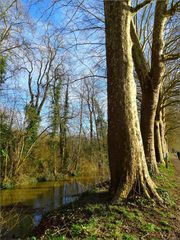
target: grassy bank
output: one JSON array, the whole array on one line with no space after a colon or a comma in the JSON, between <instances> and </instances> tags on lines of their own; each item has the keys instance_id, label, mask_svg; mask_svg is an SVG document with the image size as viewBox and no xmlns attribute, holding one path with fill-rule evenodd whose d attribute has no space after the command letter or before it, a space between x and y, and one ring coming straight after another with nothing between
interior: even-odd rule
<instances>
[{"instance_id":1,"label":"grassy bank","mask_svg":"<svg viewBox=\"0 0 180 240\"><path fill-rule=\"evenodd\" d=\"M116 239L118 240L123 239L130 240L143 239L147 240L166 239L180 239L180 234L179 230L180 228L179 217L176 203L178 200L178 187L173 164L171 164L167 170L164 166L160 166L160 175L155 180L158 186L158 190L164 199L166 203L164 206L159 206L152 202L138 197L135 200L127 202L122 202L115 205L109 204L109 199L107 191L108 187L109 186L105 185L95 189L94 191L83 196L78 202L50 213L45 216L37 229L35 229L33 239L53 239L51 240L60 239L87 239L91 240L100 239Z\"/></svg>"}]
</instances>

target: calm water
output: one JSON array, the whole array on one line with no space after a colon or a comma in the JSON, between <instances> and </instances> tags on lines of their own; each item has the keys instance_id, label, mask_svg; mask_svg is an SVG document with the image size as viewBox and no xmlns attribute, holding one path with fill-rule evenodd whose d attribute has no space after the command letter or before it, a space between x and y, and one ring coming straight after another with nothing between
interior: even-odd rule
<instances>
[{"instance_id":1,"label":"calm water","mask_svg":"<svg viewBox=\"0 0 180 240\"><path fill-rule=\"evenodd\" d=\"M31 185L20 187L15 189L7 190L1 190L1 196L0 201L2 207L14 205L20 203L24 206L26 206L30 209L29 213L24 214L22 213L17 225L10 229L4 233L4 238L12 238L12 237L16 238L25 236L28 233L30 233L33 227L38 225L44 213L57 208L63 205L74 201L78 198L80 194L89 189L95 184L99 182L99 180L92 178L83 178L79 179L74 179L70 181L48 182L39 183Z\"/></svg>"}]
</instances>

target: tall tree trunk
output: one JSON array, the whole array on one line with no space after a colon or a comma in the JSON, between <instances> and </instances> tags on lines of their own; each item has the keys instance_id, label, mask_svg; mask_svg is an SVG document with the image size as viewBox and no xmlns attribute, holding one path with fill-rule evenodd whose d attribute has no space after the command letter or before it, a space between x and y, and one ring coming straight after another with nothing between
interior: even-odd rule
<instances>
[{"instance_id":1,"label":"tall tree trunk","mask_svg":"<svg viewBox=\"0 0 180 240\"><path fill-rule=\"evenodd\" d=\"M155 138L155 145L156 159L158 163L166 164L165 163L163 154L162 143L161 138L160 123L160 112L158 112L156 113L155 122L154 132Z\"/></svg>"},{"instance_id":2,"label":"tall tree trunk","mask_svg":"<svg viewBox=\"0 0 180 240\"><path fill-rule=\"evenodd\" d=\"M67 83L65 95L64 107L63 117L61 118L60 125L60 151L61 161L62 169L65 173L67 171L68 167L68 159L67 142L67 128L69 113L69 78Z\"/></svg>"},{"instance_id":3,"label":"tall tree trunk","mask_svg":"<svg viewBox=\"0 0 180 240\"><path fill-rule=\"evenodd\" d=\"M163 152L162 141L161 124L160 124L162 117L161 107L162 103L161 98L162 100L162 85L161 85L157 107L155 119L154 130L155 149L156 157L156 161L159 163L165 164Z\"/></svg>"},{"instance_id":4,"label":"tall tree trunk","mask_svg":"<svg viewBox=\"0 0 180 240\"><path fill-rule=\"evenodd\" d=\"M78 140L78 144L77 155L75 159L74 166L74 167L75 172L78 168L78 164L80 159L81 154L82 142L82 133L83 121L82 123L83 117L83 97L82 95L80 102L80 107L79 122L79 129Z\"/></svg>"},{"instance_id":5,"label":"tall tree trunk","mask_svg":"<svg viewBox=\"0 0 180 240\"><path fill-rule=\"evenodd\" d=\"M91 101L92 103L92 111L94 119L95 126L96 136L98 146L99 150L100 153L101 149L100 136L99 134L98 127L98 123L97 119L98 115L97 117L98 112L96 111L97 109L95 107L95 100L93 97Z\"/></svg>"},{"instance_id":6,"label":"tall tree trunk","mask_svg":"<svg viewBox=\"0 0 180 240\"><path fill-rule=\"evenodd\" d=\"M140 83L142 92L141 113L141 130L143 141L143 143L146 159L150 173L156 174L159 172L157 164L155 155L154 140L154 122L156 111L156 107L159 96L159 91L153 91L151 80L149 73L150 70L147 63L143 53L142 49L138 36L137 36L133 22L131 22L131 37L133 44L132 50L132 54L136 72L138 76Z\"/></svg>"},{"instance_id":7,"label":"tall tree trunk","mask_svg":"<svg viewBox=\"0 0 180 240\"><path fill-rule=\"evenodd\" d=\"M161 142L163 154L164 159L166 156L167 153L168 155L168 150L167 143L165 137L165 126L166 128L165 123L165 115L164 117L165 113L165 109L163 108L161 111L160 120L159 125L160 123L160 128L161 140L162 144Z\"/></svg>"},{"instance_id":8,"label":"tall tree trunk","mask_svg":"<svg viewBox=\"0 0 180 240\"><path fill-rule=\"evenodd\" d=\"M92 110L89 110L89 118L90 132L90 139L92 145L93 137L93 114Z\"/></svg>"},{"instance_id":9,"label":"tall tree trunk","mask_svg":"<svg viewBox=\"0 0 180 240\"><path fill-rule=\"evenodd\" d=\"M154 24L153 33L152 47L152 51L151 70L149 71L137 36L134 27L132 23L131 28L131 36L134 44L133 49L133 57L135 64L135 68L139 79L141 83L142 95L141 123L141 127L142 135L144 146L145 153L149 169L153 174L157 174L158 170L155 157L154 140L154 126L157 107L159 96L160 88L164 73L165 66L162 60L162 56L164 48L163 36L165 24L167 19L167 0L156 1Z\"/></svg>"},{"instance_id":10,"label":"tall tree trunk","mask_svg":"<svg viewBox=\"0 0 180 240\"><path fill-rule=\"evenodd\" d=\"M160 96L161 84L163 80L165 70L165 66L163 61L162 60L162 56L164 48L164 36L163 38L164 32L165 24L167 20L167 8L168 0L162 0L156 2L155 14L154 23L153 35L152 50L151 66L150 77L151 75L153 89L151 90L158 92L158 101L154 102L156 105L155 111L157 111L156 116L156 117L159 123L160 120L160 112L158 104L159 98ZM159 151L159 152L162 151L160 140L159 141L159 145L158 143ZM159 160L163 162L161 155Z\"/></svg>"},{"instance_id":11,"label":"tall tree trunk","mask_svg":"<svg viewBox=\"0 0 180 240\"><path fill-rule=\"evenodd\" d=\"M154 138L154 126L156 111L157 104L159 96L159 91L150 91L150 87L148 87L148 91L144 89L142 89L142 93L141 112L141 130L144 148L146 159L150 173L155 174L159 172L157 165L155 151L154 145L155 147Z\"/></svg>"},{"instance_id":12,"label":"tall tree trunk","mask_svg":"<svg viewBox=\"0 0 180 240\"><path fill-rule=\"evenodd\" d=\"M111 176L111 188L110 190L113 195L114 199L127 198L130 193L142 189L146 196L155 195L161 202L161 200L155 189L155 186L149 175L146 163L145 158L141 136L137 109L136 100L136 88L133 73L133 64L131 50L130 23L132 19L132 15L130 11L130 0L118 1L108 1L104 0L106 31L106 45L107 67L108 91L108 145L109 161ZM141 187L136 189L136 185Z\"/></svg>"}]
</instances>

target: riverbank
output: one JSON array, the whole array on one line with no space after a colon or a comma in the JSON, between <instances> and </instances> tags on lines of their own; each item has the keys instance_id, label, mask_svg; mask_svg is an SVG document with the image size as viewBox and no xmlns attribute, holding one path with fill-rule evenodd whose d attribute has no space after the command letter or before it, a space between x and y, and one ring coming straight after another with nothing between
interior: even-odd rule
<instances>
[{"instance_id":1,"label":"riverbank","mask_svg":"<svg viewBox=\"0 0 180 240\"><path fill-rule=\"evenodd\" d=\"M46 212L51 212L56 209L71 202L76 201L82 193L93 188L98 182L102 181L102 177L96 177L94 176L90 178L75 178L64 181L48 182L44 182L31 185L23 186L13 189L6 189L1 191L0 206L1 204L1 214L0 223L1 227L0 238L5 239L16 239L21 238L23 239L32 233L32 229L40 223L42 217Z\"/></svg>"},{"instance_id":2,"label":"riverbank","mask_svg":"<svg viewBox=\"0 0 180 240\"><path fill-rule=\"evenodd\" d=\"M20 188L28 185L32 185L40 183L52 182L65 181L70 181L75 179L77 180L83 178L97 178L100 176L105 176L109 175L109 171L106 165L101 169L95 168L92 170L88 172L72 172L60 173L55 176L53 175L33 176L23 175L22 173L21 177L18 178L20 179L6 179L5 181L1 182L0 183L0 190L9 189Z\"/></svg>"},{"instance_id":3,"label":"riverbank","mask_svg":"<svg viewBox=\"0 0 180 240\"><path fill-rule=\"evenodd\" d=\"M159 206L148 200L136 197L136 200L121 203L114 205L109 204L108 188L107 184L98 187L92 192L87 193L81 197L79 201L54 211L44 216L39 226L33 231L34 239L82 239L96 240L95 239L119 239L134 240L139 239L152 240L163 239L176 240L180 239L180 220L179 205L180 199L179 195L180 183L177 177L180 167L180 162L174 159L167 170L164 166L159 167L161 173L155 180L158 186L158 190L163 197L166 203L164 206Z\"/></svg>"}]
</instances>

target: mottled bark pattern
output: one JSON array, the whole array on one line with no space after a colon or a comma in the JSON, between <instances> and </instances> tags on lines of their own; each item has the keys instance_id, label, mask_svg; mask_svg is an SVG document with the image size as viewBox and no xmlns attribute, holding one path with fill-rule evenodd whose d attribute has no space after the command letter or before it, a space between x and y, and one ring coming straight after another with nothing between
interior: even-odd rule
<instances>
[{"instance_id":1,"label":"mottled bark pattern","mask_svg":"<svg viewBox=\"0 0 180 240\"><path fill-rule=\"evenodd\" d=\"M157 106L156 114L155 119L154 131L155 141L155 145L156 161L159 163L165 164L164 157L166 156L166 152L164 155L163 151L162 138L164 138L164 136L162 136L162 118L161 104L162 94L162 86L160 89L159 98Z\"/></svg>"},{"instance_id":2,"label":"mottled bark pattern","mask_svg":"<svg viewBox=\"0 0 180 240\"><path fill-rule=\"evenodd\" d=\"M156 98L154 101L155 111L157 110L159 97L160 93L161 84L162 82L165 70L165 66L163 61L162 60L162 56L164 48L164 38L163 36L164 32L165 24L167 20L167 8L168 0L162 0L156 2L155 17L154 22L153 37L152 48L152 52L151 69L150 74L152 81L152 92L156 92L157 93ZM163 162L162 155L161 150L162 152L162 146L161 144L160 139L158 141L158 146L160 155L160 159L157 159L162 162ZM155 116L155 112L152 117L155 121L155 117L158 122L157 126L159 131L160 114L158 111L156 115ZM159 137L158 138L160 138L160 136L158 132Z\"/></svg>"},{"instance_id":3,"label":"mottled bark pattern","mask_svg":"<svg viewBox=\"0 0 180 240\"><path fill-rule=\"evenodd\" d=\"M136 101L136 88L133 73L133 65L131 49L130 29L130 25L132 18L129 8L130 0L124 1L104 1L105 8L106 30L106 44L107 66L108 90L108 142L109 160L111 176L111 192L115 198L121 197L126 198L131 191L135 190L134 188L137 182L140 186L139 190L142 189L146 196L150 196L149 194L155 195L159 198L155 190L154 185L149 175L145 159L139 124Z\"/></svg>"},{"instance_id":4,"label":"mottled bark pattern","mask_svg":"<svg viewBox=\"0 0 180 240\"><path fill-rule=\"evenodd\" d=\"M156 159L158 163L166 164L165 163L163 153L163 151L161 137L160 121L160 112L159 114L157 113L156 112L155 122L154 131L155 129L154 135L155 133L155 145Z\"/></svg>"},{"instance_id":5,"label":"mottled bark pattern","mask_svg":"<svg viewBox=\"0 0 180 240\"><path fill-rule=\"evenodd\" d=\"M165 127L166 129L165 120L165 108L163 108L160 112L160 119L159 123L160 127L161 143L163 155L163 158L165 158L168 153L167 140L166 142L165 133Z\"/></svg>"},{"instance_id":6,"label":"mottled bark pattern","mask_svg":"<svg viewBox=\"0 0 180 240\"><path fill-rule=\"evenodd\" d=\"M147 90L143 89L142 92L141 113L141 130L143 141L144 148L146 159L150 173L155 174L159 172L158 170L155 153L155 150L154 145L155 147L154 138L154 126L156 111L157 104L159 96L159 91L153 91L150 86L146 88L148 89Z\"/></svg>"},{"instance_id":7,"label":"mottled bark pattern","mask_svg":"<svg viewBox=\"0 0 180 240\"><path fill-rule=\"evenodd\" d=\"M134 63L136 72L138 76L140 83L142 92L141 113L141 131L142 135L145 154L149 170L151 173L155 174L159 173L155 156L154 141L154 120L156 112L156 106L158 98L158 90L153 92L153 88L151 78L149 75L150 70L147 63L143 53L142 48L134 27L133 23L131 23L131 38L133 42L132 53Z\"/></svg>"},{"instance_id":8,"label":"mottled bark pattern","mask_svg":"<svg viewBox=\"0 0 180 240\"><path fill-rule=\"evenodd\" d=\"M144 147L146 159L150 170L153 174L157 174L158 170L156 161L154 143L154 128L156 112L159 96L160 88L162 80L164 73L164 64L162 60L162 56L164 47L163 36L164 29L167 18L167 0L156 1L155 18L154 23L153 36L152 51L152 55L151 70L149 71L144 57L141 48L139 41L132 23L131 28L131 35L133 42L133 57L135 64L135 68L139 79L141 83L142 93L141 123L141 129Z\"/></svg>"}]
</instances>

